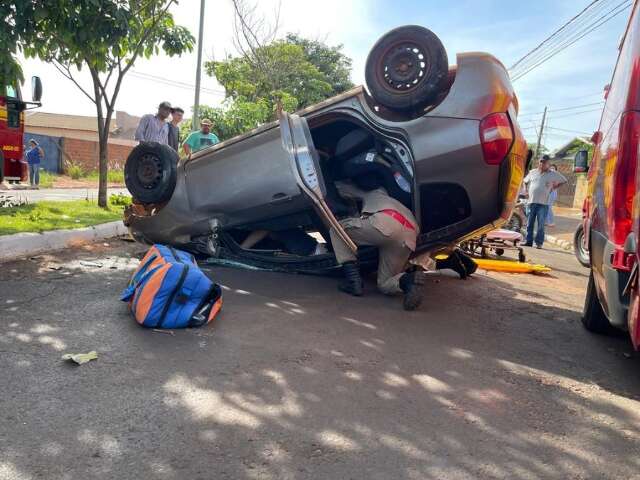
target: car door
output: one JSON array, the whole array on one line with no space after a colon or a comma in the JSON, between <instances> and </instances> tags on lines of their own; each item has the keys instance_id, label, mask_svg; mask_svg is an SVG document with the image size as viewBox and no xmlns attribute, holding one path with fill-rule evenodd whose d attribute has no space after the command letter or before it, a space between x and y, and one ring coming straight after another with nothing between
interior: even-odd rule
<instances>
[{"instance_id":1,"label":"car door","mask_svg":"<svg viewBox=\"0 0 640 480\"><path fill-rule=\"evenodd\" d=\"M298 185L297 177L292 169L287 149L283 143L282 133L276 122L250 134L229 140L196 153L185 165L186 183L186 191L191 215L195 218L217 218L225 228L241 227L311 209L310 201Z\"/></svg>"},{"instance_id":2,"label":"car door","mask_svg":"<svg viewBox=\"0 0 640 480\"><path fill-rule=\"evenodd\" d=\"M297 115L281 112L279 116L280 129L282 133L283 145L288 152L292 170L302 191L311 199L315 210L327 228L333 229L353 252L357 252L357 247L342 227L328 206L326 200L326 188L320 167L319 160L306 119Z\"/></svg>"}]
</instances>

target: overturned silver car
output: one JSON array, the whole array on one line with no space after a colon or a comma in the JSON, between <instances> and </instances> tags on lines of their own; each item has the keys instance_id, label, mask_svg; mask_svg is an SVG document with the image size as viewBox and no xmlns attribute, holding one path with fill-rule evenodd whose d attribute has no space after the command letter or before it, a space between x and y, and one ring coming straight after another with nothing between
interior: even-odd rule
<instances>
[{"instance_id":1,"label":"overturned silver car","mask_svg":"<svg viewBox=\"0 0 640 480\"><path fill-rule=\"evenodd\" d=\"M135 148L126 163L125 180L135 202L125 213L125 222L136 240L148 243L164 243L212 257L275 270L323 273L336 267L327 229L334 228L349 246L356 248L338 222L346 210L334 184L344 178L344 166L355 159L377 158L382 166L376 182L413 211L421 229L415 254L444 250L466 239L499 226L509 218L525 170L526 144L517 121L518 102L505 68L495 57L485 53L459 53L456 66L449 68L443 46L430 30L410 25L390 31L375 44L367 60L367 91L361 86L294 114L281 112L279 120L191 155L179 163L176 154L166 146L144 143ZM278 240L278 232L294 231L317 232L329 244L326 254L312 255L286 248ZM256 230L273 232L268 241L250 248L241 248L243 239ZM360 251L362 260L372 252Z\"/></svg>"}]
</instances>

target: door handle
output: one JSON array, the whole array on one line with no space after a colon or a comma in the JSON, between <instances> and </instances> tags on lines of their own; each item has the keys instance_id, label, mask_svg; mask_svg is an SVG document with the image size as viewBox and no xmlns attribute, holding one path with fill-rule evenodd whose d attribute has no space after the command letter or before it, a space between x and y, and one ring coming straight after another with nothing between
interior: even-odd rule
<instances>
[{"instance_id":1,"label":"door handle","mask_svg":"<svg viewBox=\"0 0 640 480\"><path fill-rule=\"evenodd\" d=\"M271 205L285 203L292 200L292 197L289 196L283 193L278 193L274 195L273 194L272 200L270 203Z\"/></svg>"}]
</instances>

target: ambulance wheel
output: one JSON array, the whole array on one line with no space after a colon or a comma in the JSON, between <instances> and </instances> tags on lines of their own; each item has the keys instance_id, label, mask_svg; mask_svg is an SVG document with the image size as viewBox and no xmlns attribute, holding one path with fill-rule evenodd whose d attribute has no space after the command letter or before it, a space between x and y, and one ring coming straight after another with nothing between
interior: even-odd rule
<instances>
[{"instance_id":1,"label":"ambulance wheel","mask_svg":"<svg viewBox=\"0 0 640 480\"><path fill-rule=\"evenodd\" d=\"M143 204L152 204L161 203L169 200L176 186L177 174L177 165L179 158L176 152L168 146L153 142L142 142L132 150L127 159L125 166L125 184L134 199Z\"/></svg>"},{"instance_id":2,"label":"ambulance wheel","mask_svg":"<svg viewBox=\"0 0 640 480\"><path fill-rule=\"evenodd\" d=\"M495 251L497 256L502 256L504 253L504 249L500 248L496 248L496 250Z\"/></svg>"},{"instance_id":3,"label":"ambulance wheel","mask_svg":"<svg viewBox=\"0 0 640 480\"><path fill-rule=\"evenodd\" d=\"M448 60L445 48L439 39L432 31L420 26L408 25L391 30L380 38L372 48L367 58L365 70L366 84L373 99L381 105L393 110L417 110L425 107L441 92L448 76Z\"/></svg>"}]
</instances>

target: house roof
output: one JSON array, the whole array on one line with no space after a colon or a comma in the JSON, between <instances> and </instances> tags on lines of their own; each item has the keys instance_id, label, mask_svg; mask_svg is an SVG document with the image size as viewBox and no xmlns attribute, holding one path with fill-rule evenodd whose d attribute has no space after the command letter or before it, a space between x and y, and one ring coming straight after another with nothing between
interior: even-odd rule
<instances>
[{"instance_id":1,"label":"house roof","mask_svg":"<svg viewBox=\"0 0 640 480\"><path fill-rule=\"evenodd\" d=\"M96 117L74 115L50 113L38 111L27 112L25 119L25 127L46 127L60 129L77 130L97 133L97 121ZM110 133L117 129L115 118L113 118L110 125Z\"/></svg>"},{"instance_id":2,"label":"house roof","mask_svg":"<svg viewBox=\"0 0 640 480\"><path fill-rule=\"evenodd\" d=\"M582 143L586 145L592 145L592 142L586 137L582 137L576 136L568 142L557 149L553 153L553 157L557 158L564 157L567 153L567 152L574 144L576 142Z\"/></svg>"}]
</instances>

